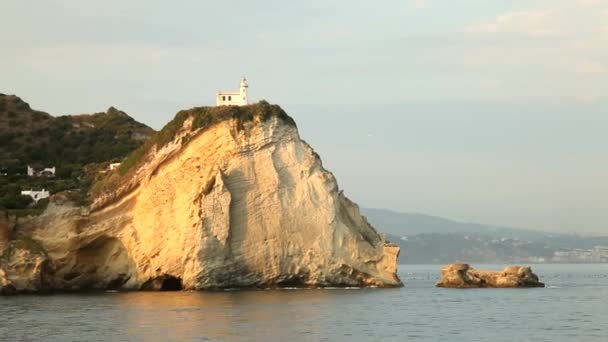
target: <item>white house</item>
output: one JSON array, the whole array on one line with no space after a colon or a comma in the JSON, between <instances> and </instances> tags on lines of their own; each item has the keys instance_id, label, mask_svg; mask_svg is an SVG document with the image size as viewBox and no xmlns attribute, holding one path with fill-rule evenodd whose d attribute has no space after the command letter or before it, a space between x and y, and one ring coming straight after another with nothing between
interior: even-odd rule
<instances>
[{"instance_id":1,"label":"white house","mask_svg":"<svg viewBox=\"0 0 608 342\"><path fill-rule=\"evenodd\" d=\"M119 162L115 163L111 163L109 166L109 170L111 171L119 168L121 164L122 163Z\"/></svg>"},{"instance_id":2,"label":"white house","mask_svg":"<svg viewBox=\"0 0 608 342\"><path fill-rule=\"evenodd\" d=\"M29 196L37 203L39 200L50 197L50 192L44 189L41 191L34 191L30 189L31 190L27 190L21 191L21 195Z\"/></svg>"},{"instance_id":3,"label":"white house","mask_svg":"<svg viewBox=\"0 0 608 342\"><path fill-rule=\"evenodd\" d=\"M30 166L28 164L27 169L27 175L31 177L49 176L54 177L56 172L56 168L55 166L43 169L44 170L38 171L37 171Z\"/></svg>"},{"instance_id":4,"label":"white house","mask_svg":"<svg viewBox=\"0 0 608 342\"><path fill-rule=\"evenodd\" d=\"M216 96L216 106L226 106L230 105L243 106L248 104L247 91L248 86L247 79L243 77L240 83L240 90L237 92L231 92L219 91Z\"/></svg>"}]
</instances>

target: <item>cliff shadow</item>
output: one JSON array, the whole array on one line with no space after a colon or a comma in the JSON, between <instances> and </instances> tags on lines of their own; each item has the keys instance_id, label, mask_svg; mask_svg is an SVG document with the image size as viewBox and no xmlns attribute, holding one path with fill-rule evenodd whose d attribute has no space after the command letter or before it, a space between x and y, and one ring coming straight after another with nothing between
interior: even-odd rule
<instances>
[{"instance_id":1,"label":"cliff shadow","mask_svg":"<svg viewBox=\"0 0 608 342\"><path fill-rule=\"evenodd\" d=\"M68 290L116 290L131 289L124 287L132 277L136 275L137 269L135 261L130 256L127 249L121 241L114 237L106 235L102 235L97 237L74 252L73 260L69 260L66 266L60 268L56 271L55 278L57 283L55 287Z\"/></svg>"}]
</instances>

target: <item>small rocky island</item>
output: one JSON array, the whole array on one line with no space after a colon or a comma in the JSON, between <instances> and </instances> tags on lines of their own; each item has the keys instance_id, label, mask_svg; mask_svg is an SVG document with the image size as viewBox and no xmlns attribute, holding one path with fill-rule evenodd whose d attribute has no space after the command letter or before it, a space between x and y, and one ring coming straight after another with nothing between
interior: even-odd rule
<instances>
[{"instance_id":1,"label":"small rocky island","mask_svg":"<svg viewBox=\"0 0 608 342\"><path fill-rule=\"evenodd\" d=\"M509 266L501 271L496 271L478 270L471 267L467 264L451 264L442 268L442 278L436 285L437 287L452 288L518 288L545 287L544 283L540 282L538 276L532 272L531 267L513 266Z\"/></svg>"}]
</instances>

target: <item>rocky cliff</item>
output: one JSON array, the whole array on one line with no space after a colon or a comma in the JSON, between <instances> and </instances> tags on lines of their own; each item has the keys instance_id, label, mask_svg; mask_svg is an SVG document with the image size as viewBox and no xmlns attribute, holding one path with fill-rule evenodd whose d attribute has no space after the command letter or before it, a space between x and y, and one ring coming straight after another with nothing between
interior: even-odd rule
<instances>
[{"instance_id":1,"label":"rocky cliff","mask_svg":"<svg viewBox=\"0 0 608 342\"><path fill-rule=\"evenodd\" d=\"M332 174L323 168L320 158L300 137L293 121L278 107L264 103L245 107L203 108L182 112L169 128L160 132L166 142L137 152L139 159L129 161L131 168L104 186L90 208L78 208L56 198L42 216L7 221L8 241L0 242L0 285L5 292L14 291L105 289L153 290L287 287L362 286L392 287L402 285L395 272L399 248L386 242L360 214L358 207L344 196Z\"/></svg>"},{"instance_id":2,"label":"rocky cliff","mask_svg":"<svg viewBox=\"0 0 608 342\"><path fill-rule=\"evenodd\" d=\"M467 264L451 264L442 268L442 278L436 285L437 287L456 288L509 288L532 287L544 287L544 283L540 282L538 276L532 272L531 267L513 266L508 266L502 271L493 271L479 270L472 268Z\"/></svg>"}]
</instances>

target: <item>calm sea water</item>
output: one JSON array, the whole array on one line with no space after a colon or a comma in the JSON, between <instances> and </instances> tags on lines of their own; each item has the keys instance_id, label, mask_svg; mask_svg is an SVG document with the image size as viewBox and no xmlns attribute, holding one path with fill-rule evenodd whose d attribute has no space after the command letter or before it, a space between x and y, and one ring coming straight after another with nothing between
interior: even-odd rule
<instances>
[{"instance_id":1,"label":"calm sea water","mask_svg":"<svg viewBox=\"0 0 608 342\"><path fill-rule=\"evenodd\" d=\"M407 287L401 289L299 290L215 292L113 293L94 294L0 297L0 341L166 341L237 340L250 341L406 341L418 340L441 341L608 341L608 265L537 265L532 268L549 287L542 289L478 289L460 290L434 288L434 282L438 279L440 266L420 266L402 265L399 272ZM485 267L499 269L501 265Z\"/></svg>"}]
</instances>

